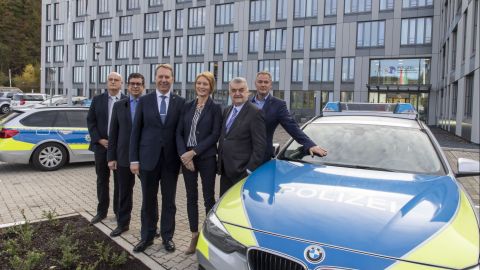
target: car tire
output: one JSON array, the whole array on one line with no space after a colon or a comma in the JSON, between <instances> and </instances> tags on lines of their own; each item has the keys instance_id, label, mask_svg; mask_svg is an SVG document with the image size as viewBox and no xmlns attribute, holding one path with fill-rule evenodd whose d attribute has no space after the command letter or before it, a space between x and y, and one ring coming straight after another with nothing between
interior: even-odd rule
<instances>
[{"instance_id":1,"label":"car tire","mask_svg":"<svg viewBox=\"0 0 480 270\"><path fill-rule=\"evenodd\" d=\"M67 160L67 152L64 146L57 143L46 143L39 146L34 152L32 156L32 163L36 169L44 171L52 171L57 170L66 164Z\"/></svg>"},{"instance_id":2,"label":"car tire","mask_svg":"<svg viewBox=\"0 0 480 270\"><path fill-rule=\"evenodd\" d=\"M5 114L9 112L10 110L10 106L6 105L3 105L0 109L0 113Z\"/></svg>"}]
</instances>

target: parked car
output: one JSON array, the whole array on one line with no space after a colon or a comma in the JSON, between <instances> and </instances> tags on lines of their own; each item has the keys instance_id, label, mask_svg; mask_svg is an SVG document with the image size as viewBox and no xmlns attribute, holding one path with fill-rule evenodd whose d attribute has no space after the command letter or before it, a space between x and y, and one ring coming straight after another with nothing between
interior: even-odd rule
<instances>
[{"instance_id":1,"label":"parked car","mask_svg":"<svg viewBox=\"0 0 480 270\"><path fill-rule=\"evenodd\" d=\"M90 139L87 127L86 119L88 112L88 108L80 107L46 107L44 108L34 108L26 110L13 110L7 114L0 117L0 161L11 163L31 164L36 168L40 170L47 171L57 170L67 163L94 161L93 152L88 150Z\"/></svg>"},{"instance_id":2,"label":"parked car","mask_svg":"<svg viewBox=\"0 0 480 270\"><path fill-rule=\"evenodd\" d=\"M42 102L47 98L46 94L32 93L21 93L19 94L14 94L11 103L11 107L14 109L19 109L33 107L31 106Z\"/></svg>"},{"instance_id":3,"label":"parked car","mask_svg":"<svg viewBox=\"0 0 480 270\"><path fill-rule=\"evenodd\" d=\"M1 98L0 96L0 114L5 114L9 112L10 110L10 99L6 98Z\"/></svg>"},{"instance_id":4,"label":"parked car","mask_svg":"<svg viewBox=\"0 0 480 270\"><path fill-rule=\"evenodd\" d=\"M0 98L7 98L12 99L14 94L23 93L19 88L13 87L0 87Z\"/></svg>"},{"instance_id":5,"label":"parked car","mask_svg":"<svg viewBox=\"0 0 480 270\"><path fill-rule=\"evenodd\" d=\"M60 95L58 96L54 96L50 98L48 98L44 101L40 103L31 105L31 107L37 108L41 107L54 106L68 106L68 97ZM87 98L83 96L73 96L72 99L72 105L75 106L82 106L84 100L88 99Z\"/></svg>"},{"instance_id":6,"label":"parked car","mask_svg":"<svg viewBox=\"0 0 480 270\"><path fill-rule=\"evenodd\" d=\"M459 159L457 176L453 173L441 148L427 126L417 119L417 115L411 104L360 104L335 102L326 104L323 115L308 122L303 129L315 142L328 150L327 157L310 156L300 144L290 140L275 159L263 165L228 191L208 214L197 247L197 257L201 269L289 270L380 269L438 270L443 269L479 269L479 224L473 204L455 177L479 173L479 161Z\"/></svg>"}]
</instances>

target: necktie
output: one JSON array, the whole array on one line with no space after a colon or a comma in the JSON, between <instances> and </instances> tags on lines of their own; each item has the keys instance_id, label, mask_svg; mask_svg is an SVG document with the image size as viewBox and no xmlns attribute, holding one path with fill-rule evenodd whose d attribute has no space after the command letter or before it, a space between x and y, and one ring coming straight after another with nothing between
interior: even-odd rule
<instances>
[{"instance_id":1,"label":"necktie","mask_svg":"<svg viewBox=\"0 0 480 270\"><path fill-rule=\"evenodd\" d=\"M160 115L162 123L163 124L165 124L166 114L166 106L167 108L166 102L165 100L167 96L163 95L159 97L161 97L162 98L160 106Z\"/></svg>"},{"instance_id":2,"label":"necktie","mask_svg":"<svg viewBox=\"0 0 480 270\"><path fill-rule=\"evenodd\" d=\"M137 103L137 99L133 99L131 103L131 116L132 124L134 119L136 107Z\"/></svg>"},{"instance_id":3,"label":"necktie","mask_svg":"<svg viewBox=\"0 0 480 270\"><path fill-rule=\"evenodd\" d=\"M235 108L233 108L233 111L231 116L226 125L226 130L228 134L230 128L234 121L238 113L238 110Z\"/></svg>"},{"instance_id":4,"label":"necktie","mask_svg":"<svg viewBox=\"0 0 480 270\"><path fill-rule=\"evenodd\" d=\"M110 131L110 127L111 117L112 113L114 104L117 100L117 97L115 96L111 96L109 97L108 108L108 118L107 129L107 133L108 135Z\"/></svg>"}]
</instances>

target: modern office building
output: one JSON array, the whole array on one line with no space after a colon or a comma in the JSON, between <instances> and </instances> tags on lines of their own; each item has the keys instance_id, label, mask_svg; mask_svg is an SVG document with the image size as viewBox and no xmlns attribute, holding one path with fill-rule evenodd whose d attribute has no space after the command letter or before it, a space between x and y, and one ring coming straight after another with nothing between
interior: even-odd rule
<instances>
[{"instance_id":1,"label":"modern office building","mask_svg":"<svg viewBox=\"0 0 480 270\"><path fill-rule=\"evenodd\" d=\"M416 107L422 120L432 125L437 125L479 144L479 87L480 80L479 67L478 0L236 0L42 0L42 90L48 93L92 96L105 87L107 74L111 71L117 71L125 77L135 71L146 75L146 89L155 90L154 71L157 63L170 63L174 67L175 77L174 91L190 100L194 95L193 84L196 74L205 70L213 71L217 79L215 100L226 104L228 100L228 81L235 76L247 77L251 90L255 90L254 80L256 72L269 69L273 76L275 95L284 99L297 120L304 120L319 113L326 101L363 102L410 102Z\"/></svg>"}]
</instances>

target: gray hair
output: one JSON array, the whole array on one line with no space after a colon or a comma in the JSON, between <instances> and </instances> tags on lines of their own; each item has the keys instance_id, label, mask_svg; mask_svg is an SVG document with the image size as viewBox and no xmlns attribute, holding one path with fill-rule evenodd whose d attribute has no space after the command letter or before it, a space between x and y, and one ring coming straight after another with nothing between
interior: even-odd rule
<instances>
[{"instance_id":1,"label":"gray hair","mask_svg":"<svg viewBox=\"0 0 480 270\"><path fill-rule=\"evenodd\" d=\"M229 83L229 87L230 87L232 83L238 84L239 83L244 83L247 89L248 89L248 85L247 80L243 77L236 77L232 79Z\"/></svg>"}]
</instances>

